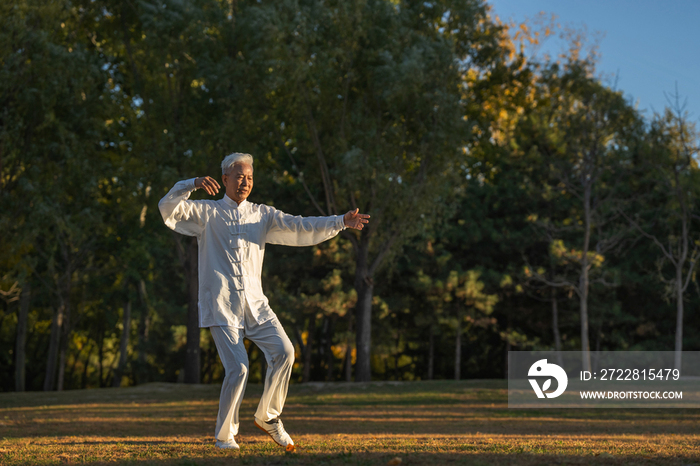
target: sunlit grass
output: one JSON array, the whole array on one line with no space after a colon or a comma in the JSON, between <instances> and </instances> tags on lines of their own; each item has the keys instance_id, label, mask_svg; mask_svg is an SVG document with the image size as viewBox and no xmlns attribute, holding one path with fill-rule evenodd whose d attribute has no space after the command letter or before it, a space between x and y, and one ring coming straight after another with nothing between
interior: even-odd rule
<instances>
[{"instance_id":1,"label":"sunlit grass","mask_svg":"<svg viewBox=\"0 0 700 466\"><path fill-rule=\"evenodd\" d=\"M45 393L0 394L0 465L97 463L198 465L219 464L273 464L308 465L325 464L384 465L398 457L402 464L481 464L485 465L588 464L650 464L679 465L700 464L700 412L693 410L509 410L503 381L434 382L292 385L283 418L298 447L297 454L286 454L252 425L252 416L261 391L259 386L249 386L241 410L240 452L219 450L213 447L213 431L218 405L218 387L157 384L129 388Z\"/></svg>"}]
</instances>

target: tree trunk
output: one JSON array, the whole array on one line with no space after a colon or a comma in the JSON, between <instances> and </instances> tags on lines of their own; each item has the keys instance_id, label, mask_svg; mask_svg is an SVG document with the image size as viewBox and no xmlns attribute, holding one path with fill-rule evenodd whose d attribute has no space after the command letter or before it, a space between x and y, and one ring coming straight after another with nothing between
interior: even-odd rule
<instances>
[{"instance_id":1,"label":"tree trunk","mask_svg":"<svg viewBox=\"0 0 700 466\"><path fill-rule=\"evenodd\" d=\"M552 324L555 347L555 351L557 352L557 360L559 365L563 367L563 357L561 353L561 338L559 329L558 316L558 300L556 290L553 286L551 289L552 309Z\"/></svg>"},{"instance_id":2,"label":"tree trunk","mask_svg":"<svg viewBox=\"0 0 700 466\"><path fill-rule=\"evenodd\" d=\"M104 365L103 361L104 353L104 339L105 333L104 324L104 320L100 319L101 324L98 336L98 346L97 350L98 354L98 387L103 388L104 378Z\"/></svg>"},{"instance_id":3,"label":"tree trunk","mask_svg":"<svg viewBox=\"0 0 700 466\"><path fill-rule=\"evenodd\" d=\"M64 295L63 302L65 302L61 328L62 336L59 341L59 358L57 384L57 391L62 391L64 387L65 370L67 359L68 348L71 341L71 336L72 330L71 323L71 311L70 300L72 284L72 272L68 271L65 276L64 287L63 291Z\"/></svg>"},{"instance_id":4,"label":"tree trunk","mask_svg":"<svg viewBox=\"0 0 700 466\"><path fill-rule=\"evenodd\" d=\"M188 294L189 298L187 322L187 333L186 352L184 369L185 373L184 379L184 383L192 384L196 384L200 383L200 334L198 308L198 242L196 238L191 238L187 247L186 272L186 276L188 284Z\"/></svg>"},{"instance_id":5,"label":"tree trunk","mask_svg":"<svg viewBox=\"0 0 700 466\"><path fill-rule=\"evenodd\" d=\"M58 307L54 311L51 327L51 330L47 360L47 365L43 388L44 391L52 391L55 389L56 373L56 369L58 361L58 355L64 317L64 313L65 307L63 303L59 303Z\"/></svg>"},{"instance_id":6,"label":"tree trunk","mask_svg":"<svg viewBox=\"0 0 700 466\"><path fill-rule=\"evenodd\" d=\"M360 382L366 382L371 380L371 329L373 286L371 279L363 279L357 291L358 298L357 302L356 315L357 322L356 347L355 381Z\"/></svg>"},{"instance_id":7,"label":"tree trunk","mask_svg":"<svg viewBox=\"0 0 700 466\"><path fill-rule=\"evenodd\" d=\"M123 375L127 362L127 355L130 329L131 325L131 301L128 295L128 285L127 288L127 295L123 309L123 328L120 343L120 356L118 366L115 372L112 387L120 387Z\"/></svg>"},{"instance_id":8,"label":"tree trunk","mask_svg":"<svg viewBox=\"0 0 700 466\"><path fill-rule=\"evenodd\" d=\"M59 391L64 391L65 371L67 360L67 354L70 341L70 327L68 321L69 314L68 312L69 308L67 305L64 317L63 334L59 345L58 370L56 390Z\"/></svg>"},{"instance_id":9,"label":"tree trunk","mask_svg":"<svg viewBox=\"0 0 700 466\"><path fill-rule=\"evenodd\" d=\"M333 352L332 350L333 336L335 324L335 317L328 316L328 324L327 328L325 345L326 347L326 362L327 366L326 379L329 382L333 380L334 358Z\"/></svg>"},{"instance_id":10,"label":"tree trunk","mask_svg":"<svg viewBox=\"0 0 700 466\"><path fill-rule=\"evenodd\" d=\"M352 347L349 338L346 343L345 360L345 378L346 382L352 382ZM353 325L352 314L348 312L348 333L352 334L353 329Z\"/></svg>"},{"instance_id":11,"label":"tree trunk","mask_svg":"<svg viewBox=\"0 0 700 466\"><path fill-rule=\"evenodd\" d=\"M582 367L584 371L591 371L590 346L588 336L589 331L588 326L588 275L587 270L583 270L580 282L581 289L580 306L581 335Z\"/></svg>"},{"instance_id":12,"label":"tree trunk","mask_svg":"<svg viewBox=\"0 0 700 466\"><path fill-rule=\"evenodd\" d=\"M139 293L141 305L141 309L139 325L138 344L138 354L137 359L138 363L137 378L137 383L144 383L149 381L149 373L146 369L146 359L148 338L150 323L150 307L145 283L142 278L139 283Z\"/></svg>"},{"instance_id":13,"label":"tree trunk","mask_svg":"<svg viewBox=\"0 0 700 466\"><path fill-rule=\"evenodd\" d=\"M19 392L25 391L26 367L25 361L26 357L26 340L28 315L31 298L31 290L29 281L27 281L22 288L20 299L20 304L18 314L17 334L15 354L15 390Z\"/></svg>"},{"instance_id":14,"label":"tree trunk","mask_svg":"<svg viewBox=\"0 0 700 466\"><path fill-rule=\"evenodd\" d=\"M509 354L512 349L511 341L509 336L506 340L505 354L504 375L504 379L509 380ZM509 335L511 334L512 324L512 314L509 308L506 311L507 318L506 329L506 334Z\"/></svg>"},{"instance_id":15,"label":"tree trunk","mask_svg":"<svg viewBox=\"0 0 700 466\"><path fill-rule=\"evenodd\" d=\"M683 316L684 312L683 297L683 284L682 277L683 279L682 269L683 263L679 261L676 267L676 289L677 311L677 316L675 340L674 368L680 371L682 363L683 326Z\"/></svg>"},{"instance_id":16,"label":"tree trunk","mask_svg":"<svg viewBox=\"0 0 700 466\"><path fill-rule=\"evenodd\" d=\"M555 347L555 349L557 352L561 351L561 340L558 322L558 301L555 288L551 288L552 308L552 324Z\"/></svg>"},{"instance_id":17,"label":"tree trunk","mask_svg":"<svg viewBox=\"0 0 700 466\"><path fill-rule=\"evenodd\" d=\"M589 272L589 267L588 256L590 242L591 228L591 213L590 209L591 195L591 190L590 181L587 181L584 192L584 242L582 250L581 275L579 280L580 300L581 337L582 357L582 370L591 371L590 347L589 340L588 317Z\"/></svg>"},{"instance_id":18,"label":"tree trunk","mask_svg":"<svg viewBox=\"0 0 700 466\"><path fill-rule=\"evenodd\" d=\"M98 388L102 388L102 384L104 368L103 361L102 361L104 349L104 337L101 331L98 340L97 350L98 372Z\"/></svg>"},{"instance_id":19,"label":"tree trunk","mask_svg":"<svg viewBox=\"0 0 700 466\"><path fill-rule=\"evenodd\" d=\"M312 361L312 354L313 344L316 328L316 315L311 315L308 322L306 343L303 348L303 360L302 383L310 382L310 380Z\"/></svg>"},{"instance_id":20,"label":"tree trunk","mask_svg":"<svg viewBox=\"0 0 700 466\"><path fill-rule=\"evenodd\" d=\"M596 337L596 343L595 350L592 356L592 372L597 372L599 368L600 354L600 349L602 337L602 321L597 328Z\"/></svg>"},{"instance_id":21,"label":"tree trunk","mask_svg":"<svg viewBox=\"0 0 700 466\"><path fill-rule=\"evenodd\" d=\"M431 323L429 330L429 341L428 364L428 369L427 380L433 380L434 376L434 327Z\"/></svg>"},{"instance_id":22,"label":"tree trunk","mask_svg":"<svg viewBox=\"0 0 700 466\"><path fill-rule=\"evenodd\" d=\"M396 336L394 356L394 376L395 380L400 380L400 371L399 366L401 353L400 349L401 335L400 322L397 317L396 328ZM385 376L388 376L386 369L385 371Z\"/></svg>"},{"instance_id":23,"label":"tree trunk","mask_svg":"<svg viewBox=\"0 0 700 466\"><path fill-rule=\"evenodd\" d=\"M69 379L75 374L75 370L77 366L80 361L80 358L84 349L84 347L79 349L74 357L74 358L69 370L67 370L66 374Z\"/></svg>"},{"instance_id":24,"label":"tree trunk","mask_svg":"<svg viewBox=\"0 0 700 466\"><path fill-rule=\"evenodd\" d=\"M356 324L356 349L355 382L366 382L371 380L371 336L372 304L373 290L374 284L372 278L369 274L369 265L368 261L369 251L369 243L366 231L361 238L357 251L356 260L356 270L354 284L357 293L356 314L355 312Z\"/></svg>"},{"instance_id":25,"label":"tree trunk","mask_svg":"<svg viewBox=\"0 0 700 466\"><path fill-rule=\"evenodd\" d=\"M461 374L461 320L461 315L459 312L457 318L457 323L455 343L455 367L454 372L455 376L455 380L460 380Z\"/></svg>"},{"instance_id":26,"label":"tree trunk","mask_svg":"<svg viewBox=\"0 0 700 466\"><path fill-rule=\"evenodd\" d=\"M92 344L90 343L88 347L87 353L85 358L83 370L81 377L80 387L83 389L87 388L87 378L89 365L90 361L90 357L92 349Z\"/></svg>"}]
</instances>

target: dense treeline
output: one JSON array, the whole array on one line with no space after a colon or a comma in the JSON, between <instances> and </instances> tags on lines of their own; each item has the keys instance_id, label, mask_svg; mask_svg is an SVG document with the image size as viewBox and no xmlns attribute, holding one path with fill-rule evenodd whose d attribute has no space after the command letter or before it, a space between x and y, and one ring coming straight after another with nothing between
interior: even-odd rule
<instances>
[{"instance_id":1,"label":"dense treeline","mask_svg":"<svg viewBox=\"0 0 700 466\"><path fill-rule=\"evenodd\" d=\"M156 204L176 181L203 175L219 177L219 161L233 150L254 154L256 184L250 200L302 215L331 215L357 207L373 216L369 229L349 232L313 248L268 247L263 287L298 350L295 376L298 381L504 377L508 349L698 350L700 286L694 272L698 253L698 134L676 99L663 114L644 117L626 98L596 77L594 56L583 56L577 42L559 58L536 60L521 45L543 37L524 26L518 32L490 17L488 5L478 0L417 2L367 1L101 0L1 2L0 7L0 335L0 390L55 390L161 381L212 382L223 376L209 332L197 328L197 240L175 234L164 226ZM266 364L258 349L250 346L251 378L259 381ZM584 350L584 366L597 364Z\"/></svg>"}]
</instances>

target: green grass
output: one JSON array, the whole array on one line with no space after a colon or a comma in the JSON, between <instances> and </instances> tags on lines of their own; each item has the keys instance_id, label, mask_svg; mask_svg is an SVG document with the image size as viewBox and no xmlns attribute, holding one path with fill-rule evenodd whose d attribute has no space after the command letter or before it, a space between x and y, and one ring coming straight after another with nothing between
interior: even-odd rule
<instances>
[{"instance_id":1,"label":"green grass","mask_svg":"<svg viewBox=\"0 0 700 466\"><path fill-rule=\"evenodd\" d=\"M700 465L700 410L579 410L508 410L505 381L424 382L351 384L344 383L292 385L282 419L298 446L296 454L286 454L251 423L262 388L249 385L241 410L240 452L214 449L213 431L218 407L218 386L161 384L150 384L129 388L40 393L0 393L0 465L55 464L212 465L345 465L424 465L463 464L484 465L597 464Z\"/></svg>"}]
</instances>

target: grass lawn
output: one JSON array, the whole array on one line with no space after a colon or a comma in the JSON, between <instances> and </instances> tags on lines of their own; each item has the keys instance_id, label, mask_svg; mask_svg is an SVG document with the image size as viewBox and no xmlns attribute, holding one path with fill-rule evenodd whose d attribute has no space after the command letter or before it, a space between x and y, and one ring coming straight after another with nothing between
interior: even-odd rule
<instances>
[{"instance_id":1,"label":"grass lawn","mask_svg":"<svg viewBox=\"0 0 700 466\"><path fill-rule=\"evenodd\" d=\"M508 410L505 381L422 382L351 384L344 383L292 385L282 419L298 446L296 454L287 454L253 425L252 418L262 387L249 384L241 410L241 431L237 438L241 451L224 451L214 448L213 430L218 407L218 386L162 384L149 384L137 387L42 393L0 393L0 465L105 463L163 465L321 465L325 464L370 465L432 465L455 464L485 465L596 464L700 465L700 410Z\"/></svg>"}]
</instances>

